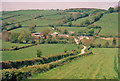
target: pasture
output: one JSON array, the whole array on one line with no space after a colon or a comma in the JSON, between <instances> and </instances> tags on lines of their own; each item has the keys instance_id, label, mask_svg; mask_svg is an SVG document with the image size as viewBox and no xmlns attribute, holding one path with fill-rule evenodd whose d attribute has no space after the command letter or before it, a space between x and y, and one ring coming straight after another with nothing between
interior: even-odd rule
<instances>
[{"instance_id":1,"label":"pasture","mask_svg":"<svg viewBox=\"0 0 120 81\"><path fill-rule=\"evenodd\" d=\"M94 55L85 56L81 58L81 57L75 60L74 60L71 62L62 66L57 67L53 69L43 73L35 74L31 77L28 79L117 79L118 77L118 73L117 66L118 68L117 62L118 64L118 57L117 59L118 53L118 49L116 48L112 49L114 48L93 48L95 49L91 49Z\"/></svg>"},{"instance_id":2,"label":"pasture","mask_svg":"<svg viewBox=\"0 0 120 81\"><path fill-rule=\"evenodd\" d=\"M30 32L29 27L21 27L23 28L19 28L9 31L12 32L24 32L22 31ZM49 29L49 30L53 31L51 27L36 27L36 32L41 32L45 29Z\"/></svg>"},{"instance_id":3,"label":"pasture","mask_svg":"<svg viewBox=\"0 0 120 81\"><path fill-rule=\"evenodd\" d=\"M67 48L68 52L71 52L73 50L71 49L77 48L76 45L70 44L39 44L41 45L31 46L33 47L24 48L19 50L11 51L3 51L2 54L2 59L3 61L14 60L26 59L33 58L37 57L37 49L41 49L42 53L42 56L54 55L62 53L64 53L64 49Z\"/></svg>"},{"instance_id":4,"label":"pasture","mask_svg":"<svg viewBox=\"0 0 120 81\"><path fill-rule=\"evenodd\" d=\"M107 14L104 14L102 18L98 21L93 24L98 25L102 27L102 29L100 33L98 34L101 35L108 36L113 35L114 36L118 35L118 13L111 13Z\"/></svg>"}]
</instances>

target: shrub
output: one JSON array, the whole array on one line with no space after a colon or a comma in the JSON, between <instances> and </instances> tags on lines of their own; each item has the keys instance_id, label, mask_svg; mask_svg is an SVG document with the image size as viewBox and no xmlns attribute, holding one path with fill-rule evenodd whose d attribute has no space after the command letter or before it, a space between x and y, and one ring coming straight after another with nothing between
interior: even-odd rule
<instances>
[{"instance_id":1,"label":"shrub","mask_svg":"<svg viewBox=\"0 0 120 81\"><path fill-rule=\"evenodd\" d=\"M65 48L64 51L65 54L67 52L67 48Z\"/></svg>"},{"instance_id":2,"label":"shrub","mask_svg":"<svg viewBox=\"0 0 120 81\"><path fill-rule=\"evenodd\" d=\"M39 48L37 51L37 57L41 57L42 53L42 52Z\"/></svg>"}]
</instances>

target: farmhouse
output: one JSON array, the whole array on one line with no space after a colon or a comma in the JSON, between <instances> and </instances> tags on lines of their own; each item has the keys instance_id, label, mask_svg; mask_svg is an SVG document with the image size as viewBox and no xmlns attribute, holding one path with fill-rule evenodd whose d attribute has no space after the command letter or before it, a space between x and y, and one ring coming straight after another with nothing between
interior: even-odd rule
<instances>
[{"instance_id":1,"label":"farmhouse","mask_svg":"<svg viewBox=\"0 0 120 81\"><path fill-rule=\"evenodd\" d=\"M32 33L32 36L38 37L42 37L43 35L43 33Z\"/></svg>"},{"instance_id":2,"label":"farmhouse","mask_svg":"<svg viewBox=\"0 0 120 81\"><path fill-rule=\"evenodd\" d=\"M58 36L69 37L69 35L63 34L59 34L56 32L55 32L51 34L53 37Z\"/></svg>"},{"instance_id":3,"label":"farmhouse","mask_svg":"<svg viewBox=\"0 0 120 81\"><path fill-rule=\"evenodd\" d=\"M69 31L69 34L74 34L76 32L74 31Z\"/></svg>"},{"instance_id":4,"label":"farmhouse","mask_svg":"<svg viewBox=\"0 0 120 81\"><path fill-rule=\"evenodd\" d=\"M78 39L80 40L85 38L88 39L90 38L87 36L79 36Z\"/></svg>"},{"instance_id":5,"label":"farmhouse","mask_svg":"<svg viewBox=\"0 0 120 81\"><path fill-rule=\"evenodd\" d=\"M55 32L51 34L53 37L57 36L58 34L59 33Z\"/></svg>"}]
</instances>

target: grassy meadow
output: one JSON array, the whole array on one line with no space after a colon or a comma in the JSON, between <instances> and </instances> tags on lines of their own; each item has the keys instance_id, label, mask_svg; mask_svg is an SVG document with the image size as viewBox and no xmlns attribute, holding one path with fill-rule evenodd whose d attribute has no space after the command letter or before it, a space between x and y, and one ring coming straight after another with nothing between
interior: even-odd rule
<instances>
[{"instance_id":1,"label":"grassy meadow","mask_svg":"<svg viewBox=\"0 0 120 81\"><path fill-rule=\"evenodd\" d=\"M70 44L42 44L38 45L26 48L18 50L12 51L3 51L2 54L2 59L3 61L14 60L26 59L33 58L37 57L36 53L37 55L37 49L41 49L42 53L42 56L54 55L62 53L64 53L64 49L67 48L68 52L71 52L72 50L72 49L76 48L76 45Z\"/></svg>"},{"instance_id":2,"label":"grassy meadow","mask_svg":"<svg viewBox=\"0 0 120 81\"><path fill-rule=\"evenodd\" d=\"M94 48L92 49L91 49L94 55L84 56L86 57L81 57L69 63L59 67L57 67L44 73L35 74L31 77L28 79L117 79L118 77L117 70L117 66L119 65L116 65L118 61L118 57L117 59L118 54L118 50L117 48L111 49L113 48Z\"/></svg>"},{"instance_id":3,"label":"grassy meadow","mask_svg":"<svg viewBox=\"0 0 120 81\"><path fill-rule=\"evenodd\" d=\"M114 35L112 36L118 35L118 13L112 13L108 14L104 14L102 18L98 21L93 24L98 25L102 27L102 29L100 33L98 34L100 35L109 36L110 35Z\"/></svg>"}]
</instances>

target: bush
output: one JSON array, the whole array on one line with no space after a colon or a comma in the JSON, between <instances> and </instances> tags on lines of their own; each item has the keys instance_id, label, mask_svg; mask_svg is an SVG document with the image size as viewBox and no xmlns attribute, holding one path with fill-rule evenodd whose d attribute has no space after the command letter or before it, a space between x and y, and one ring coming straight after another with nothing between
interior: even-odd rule
<instances>
[{"instance_id":1,"label":"bush","mask_svg":"<svg viewBox=\"0 0 120 81\"><path fill-rule=\"evenodd\" d=\"M64 51L65 54L67 52L67 48L65 48Z\"/></svg>"},{"instance_id":2,"label":"bush","mask_svg":"<svg viewBox=\"0 0 120 81\"><path fill-rule=\"evenodd\" d=\"M37 57L41 57L42 53L42 52L39 48L37 51Z\"/></svg>"}]
</instances>

